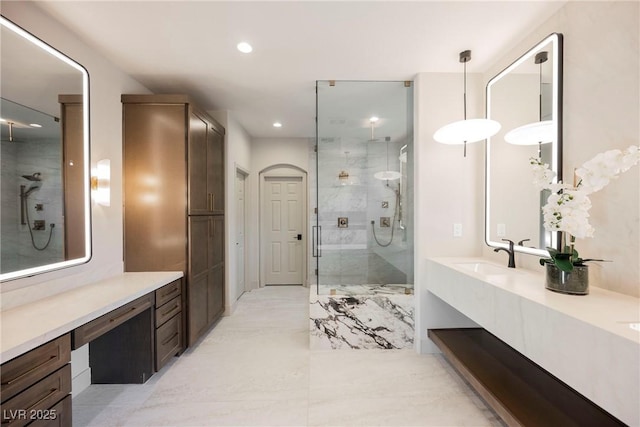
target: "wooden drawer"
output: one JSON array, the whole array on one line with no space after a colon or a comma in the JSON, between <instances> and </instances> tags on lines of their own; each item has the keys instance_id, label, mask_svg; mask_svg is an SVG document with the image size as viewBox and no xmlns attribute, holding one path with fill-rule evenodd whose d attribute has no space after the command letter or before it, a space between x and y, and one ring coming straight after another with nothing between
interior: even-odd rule
<instances>
[{"instance_id":1,"label":"wooden drawer","mask_svg":"<svg viewBox=\"0 0 640 427\"><path fill-rule=\"evenodd\" d=\"M179 295L174 298L165 304L161 306L156 308L155 313L155 323L156 327L160 327L162 325L171 318L182 311L182 305L181 296Z\"/></svg>"},{"instance_id":2,"label":"wooden drawer","mask_svg":"<svg viewBox=\"0 0 640 427\"><path fill-rule=\"evenodd\" d=\"M39 417L43 419L43 414L68 395L71 391L71 364L66 364L65 366L35 384L2 404L2 424L13 427L26 425Z\"/></svg>"},{"instance_id":3,"label":"wooden drawer","mask_svg":"<svg viewBox=\"0 0 640 427\"><path fill-rule=\"evenodd\" d=\"M131 302L96 319L77 328L73 332L73 348L74 350L102 335L141 313L145 310L153 306L154 302L154 294L150 293Z\"/></svg>"},{"instance_id":4,"label":"wooden drawer","mask_svg":"<svg viewBox=\"0 0 640 427\"><path fill-rule=\"evenodd\" d=\"M70 334L66 334L35 349L3 364L0 369L1 385L1 397L2 403L15 395L66 364L70 362L71 344Z\"/></svg>"},{"instance_id":5,"label":"wooden drawer","mask_svg":"<svg viewBox=\"0 0 640 427\"><path fill-rule=\"evenodd\" d=\"M179 279L155 291L156 306L161 306L165 304L172 299L181 294L181 280Z\"/></svg>"},{"instance_id":6,"label":"wooden drawer","mask_svg":"<svg viewBox=\"0 0 640 427\"><path fill-rule=\"evenodd\" d=\"M71 395L67 395L63 400L50 409L34 413L37 419L31 424L29 424L29 427L72 427L72 399Z\"/></svg>"},{"instance_id":7,"label":"wooden drawer","mask_svg":"<svg viewBox=\"0 0 640 427\"><path fill-rule=\"evenodd\" d=\"M182 318L179 314L169 319L169 320L156 330L156 371L158 371L176 354L181 351L182 345Z\"/></svg>"}]
</instances>

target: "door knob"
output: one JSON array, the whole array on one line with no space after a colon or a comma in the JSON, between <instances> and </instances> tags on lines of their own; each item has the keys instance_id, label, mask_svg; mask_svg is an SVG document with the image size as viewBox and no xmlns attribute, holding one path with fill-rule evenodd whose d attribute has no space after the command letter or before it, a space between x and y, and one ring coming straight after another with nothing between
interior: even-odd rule
<instances>
[{"instance_id":1,"label":"door knob","mask_svg":"<svg viewBox=\"0 0 640 427\"><path fill-rule=\"evenodd\" d=\"M302 234L298 234L297 236L297 240L302 240Z\"/></svg>"}]
</instances>

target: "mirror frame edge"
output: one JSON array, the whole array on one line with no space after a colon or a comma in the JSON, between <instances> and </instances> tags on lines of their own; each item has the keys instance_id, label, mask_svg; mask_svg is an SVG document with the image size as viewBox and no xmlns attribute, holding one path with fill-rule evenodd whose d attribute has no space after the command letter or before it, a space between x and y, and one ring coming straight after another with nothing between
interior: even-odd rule
<instances>
[{"instance_id":1,"label":"mirror frame edge","mask_svg":"<svg viewBox=\"0 0 640 427\"><path fill-rule=\"evenodd\" d=\"M550 42L554 44L554 60L557 85L553 93L556 100L553 104L554 117L557 117L556 126L556 132L557 142L553 160L553 166L556 172L556 181L563 181L563 71L563 33L553 32L529 49L488 81L485 90L485 117L490 119L490 87L500 78L513 68L529 58L531 54L543 46ZM491 138L487 138L485 145L485 220L484 240L486 245L493 248L503 248L508 249L509 245L491 240L490 233L490 214L489 210L490 180L489 174L490 162L490 142ZM523 246L515 244L513 251L547 258L550 256L548 250ZM551 246L560 249L560 232L552 233L552 241Z\"/></svg>"},{"instance_id":2,"label":"mirror frame edge","mask_svg":"<svg viewBox=\"0 0 640 427\"><path fill-rule=\"evenodd\" d=\"M77 70L82 74L83 98L83 153L84 169L83 173L84 181L83 189L85 214L84 228L85 238L85 256L77 258L16 271L0 274L0 285L7 282L30 277L88 263L92 258L93 254L92 241L92 210L90 181L91 177L90 132L90 76L88 70L81 64L70 57L4 16L0 14L0 25L7 28L23 38L39 47L43 50L61 60Z\"/></svg>"}]
</instances>

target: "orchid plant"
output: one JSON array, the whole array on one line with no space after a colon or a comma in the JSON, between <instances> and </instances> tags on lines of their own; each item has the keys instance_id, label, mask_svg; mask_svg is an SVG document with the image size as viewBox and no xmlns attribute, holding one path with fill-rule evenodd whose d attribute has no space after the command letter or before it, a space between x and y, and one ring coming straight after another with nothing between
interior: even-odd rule
<instances>
[{"instance_id":1,"label":"orchid plant","mask_svg":"<svg viewBox=\"0 0 640 427\"><path fill-rule=\"evenodd\" d=\"M568 272L572 270L574 266L584 265L585 262L595 260L580 258L575 246L575 238L593 237L595 229L589 223L589 211L592 205L588 195L602 189L620 174L628 170L640 162L640 151L638 146L631 146L625 150L610 150L599 154L585 163L574 172L579 180L575 187L560 182L554 183L555 173L549 169L549 164L543 164L540 158L530 158L534 179L534 185L540 190L548 189L552 192L542 210L544 218L544 226L546 230L554 232L562 232L561 251L554 248L548 248L551 259L540 259L541 264L554 263L560 270Z\"/></svg>"}]
</instances>

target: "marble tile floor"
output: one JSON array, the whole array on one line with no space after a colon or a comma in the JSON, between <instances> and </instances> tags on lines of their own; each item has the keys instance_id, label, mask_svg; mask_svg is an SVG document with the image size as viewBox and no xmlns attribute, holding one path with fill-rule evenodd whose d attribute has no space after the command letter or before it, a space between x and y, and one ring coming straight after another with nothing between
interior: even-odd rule
<instances>
[{"instance_id":1,"label":"marble tile floor","mask_svg":"<svg viewBox=\"0 0 640 427\"><path fill-rule=\"evenodd\" d=\"M500 421L438 355L417 355L413 350L343 350L309 351L309 289L301 287L267 287L243 295L234 314L224 318L198 343L142 385L92 385L73 399L73 426L392 426L502 426Z\"/></svg>"}]
</instances>

